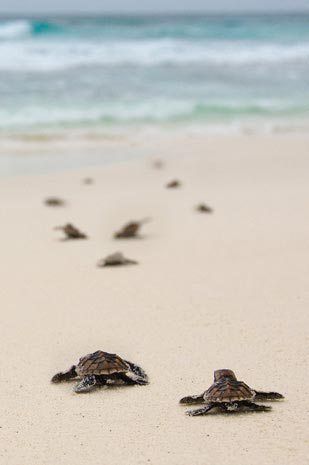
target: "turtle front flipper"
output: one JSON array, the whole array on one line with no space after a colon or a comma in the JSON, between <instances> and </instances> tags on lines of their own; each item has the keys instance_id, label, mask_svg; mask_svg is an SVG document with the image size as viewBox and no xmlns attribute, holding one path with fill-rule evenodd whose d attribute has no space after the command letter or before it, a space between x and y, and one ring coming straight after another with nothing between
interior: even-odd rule
<instances>
[{"instance_id":1,"label":"turtle front flipper","mask_svg":"<svg viewBox=\"0 0 309 465\"><path fill-rule=\"evenodd\" d=\"M70 369L65 372L60 372L53 376L53 377L51 380L51 382L55 383L59 383L65 381L76 378L78 376L76 372L76 367L74 364Z\"/></svg>"},{"instance_id":2,"label":"turtle front flipper","mask_svg":"<svg viewBox=\"0 0 309 465\"><path fill-rule=\"evenodd\" d=\"M201 416L206 414L214 408L218 406L215 404L208 404L204 407L199 409L194 410L190 410L186 412L186 415L191 416Z\"/></svg>"},{"instance_id":3,"label":"turtle front flipper","mask_svg":"<svg viewBox=\"0 0 309 465\"><path fill-rule=\"evenodd\" d=\"M82 381L75 386L74 391L77 393L83 393L88 392L95 388L97 386L106 384L106 383L105 379L104 381L100 379L97 376L93 375L86 375L82 380Z\"/></svg>"},{"instance_id":4,"label":"turtle front flipper","mask_svg":"<svg viewBox=\"0 0 309 465\"><path fill-rule=\"evenodd\" d=\"M182 398L179 402L182 404L199 404L204 402L203 395L192 395L194 396L189 396Z\"/></svg>"},{"instance_id":5,"label":"turtle front flipper","mask_svg":"<svg viewBox=\"0 0 309 465\"><path fill-rule=\"evenodd\" d=\"M260 401L275 400L279 400L284 399L284 396L282 394L275 392L271 392L253 391L255 392L255 396L254 400Z\"/></svg>"}]
</instances>

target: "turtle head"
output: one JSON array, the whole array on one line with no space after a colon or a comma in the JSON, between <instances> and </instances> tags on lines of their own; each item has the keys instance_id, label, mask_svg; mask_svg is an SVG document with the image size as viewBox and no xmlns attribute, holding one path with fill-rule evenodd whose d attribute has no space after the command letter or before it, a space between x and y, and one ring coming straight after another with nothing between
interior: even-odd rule
<instances>
[{"instance_id":1,"label":"turtle head","mask_svg":"<svg viewBox=\"0 0 309 465\"><path fill-rule=\"evenodd\" d=\"M214 381L217 382L222 379L226 378L235 380L237 379L233 371L229 369L219 369L214 372Z\"/></svg>"}]
</instances>

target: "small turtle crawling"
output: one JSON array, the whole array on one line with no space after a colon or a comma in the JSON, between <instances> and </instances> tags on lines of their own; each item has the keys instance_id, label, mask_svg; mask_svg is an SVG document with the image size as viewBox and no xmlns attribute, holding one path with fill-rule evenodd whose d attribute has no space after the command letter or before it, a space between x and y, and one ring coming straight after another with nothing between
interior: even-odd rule
<instances>
[{"instance_id":1,"label":"small turtle crawling","mask_svg":"<svg viewBox=\"0 0 309 465\"><path fill-rule=\"evenodd\" d=\"M77 393L89 392L96 387L108 385L143 385L148 384L148 378L143 369L131 362L125 360L115 354L111 354L99 350L80 358L78 365L73 365L68 371L58 373L50 380L54 383L59 383L63 381L68 381L72 379L82 379L75 387L74 390Z\"/></svg>"},{"instance_id":2,"label":"small turtle crawling","mask_svg":"<svg viewBox=\"0 0 309 465\"><path fill-rule=\"evenodd\" d=\"M185 412L191 416L205 415L215 407L223 412L232 412L248 410L255 411L269 411L271 407L254 403L253 401L266 401L283 399L284 396L276 392L265 392L257 391L252 389L242 381L238 381L233 371L228 369L222 369L214 371L214 383L203 394L185 397L180 400L180 404L207 404L202 408Z\"/></svg>"},{"instance_id":3,"label":"small turtle crawling","mask_svg":"<svg viewBox=\"0 0 309 465\"><path fill-rule=\"evenodd\" d=\"M163 168L164 166L164 164L162 160L158 159L157 159L153 161L153 166L155 169L159 169L159 170Z\"/></svg>"},{"instance_id":4,"label":"small turtle crawling","mask_svg":"<svg viewBox=\"0 0 309 465\"><path fill-rule=\"evenodd\" d=\"M130 259L128 259L120 252L116 252L99 261L98 264L99 267L118 266L138 264L138 262Z\"/></svg>"},{"instance_id":5,"label":"small turtle crawling","mask_svg":"<svg viewBox=\"0 0 309 465\"><path fill-rule=\"evenodd\" d=\"M175 179L176 180L173 180L166 184L166 187L169 188L179 188L181 186L181 182L179 180Z\"/></svg>"},{"instance_id":6,"label":"small turtle crawling","mask_svg":"<svg viewBox=\"0 0 309 465\"><path fill-rule=\"evenodd\" d=\"M59 226L54 229L57 230L62 230L65 234L67 239L86 239L87 237L87 235L83 233L70 223L67 223L67 224L63 226Z\"/></svg>"},{"instance_id":7,"label":"small turtle crawling","mask_svg":"<svg viewBox=\"0 0 309 465\"><path fill-rule=\"evenodd\" d=\"M198 212L205 213L212 213L213 211L213 209L206 204L202 203L198 205L197 205L196 209Z\"/></svg>"},{"instance_id":8,"label":"small turtle crawling","mask_svg":"<svg viewBox=\"0 0 309 465\"><path fill-rule=\"evenodd\" d=\"M86 185L90 185L94 183L94 182L93 178L89 177L87 177L83 179L83 183Z\"/></svg>"},{"instance_id":9,"label":"small turtle crawling","mask_svg":"<svg viewBox=\"0 0 309 465\"><path fill-rule=\"evenodd\" d=\"M63 199L56 197L50 197L46 199L45 199L44 203L46 204L44 205L55 207L59 206L63 206L65 205L65 201Z\"/></svg>"},{"instance_id":10,"label":"small turtle crawling","mask_svg":"<svg viewBox=\"0 0 309 465\"><path fill-rule=\"evenodd\" d=\"M139 221L132 221L123 226L122 229L114 234L114 238L136 238L140 229L142 225L149 221L149 219L147 218Z\"/></svg>"}]
</instances>

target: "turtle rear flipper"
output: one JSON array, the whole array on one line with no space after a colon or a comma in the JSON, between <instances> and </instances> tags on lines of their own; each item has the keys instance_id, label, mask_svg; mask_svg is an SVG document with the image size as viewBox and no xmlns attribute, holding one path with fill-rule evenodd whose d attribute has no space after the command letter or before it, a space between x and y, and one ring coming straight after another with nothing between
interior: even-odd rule
<instances>
[{"instance_id":1,"label":"turtle rear flipper","mask_svg":"<svg viewBox=\"0 0 309 465\"><path fill-rule=\"evenodd\" d=\"M248 409L252 411L260 411L262 412L271 410L271 407L269 406L255 404L254 402L246 401L241 401L243 402L239 402L238 409L242 409L240 408L245 407Z\"/></svg>"},{"instance_id":2,"label":"turtle rear flipper","mask_svg":"<svg viewBox=\"0 0 309 465\"><path fill-rule=\"evenodd\" d=\"M255 396L254 400L260 401L273 400L279 400L284 399L284 396L282 394L275 392L269 392L255 391Z\"/></svg>"},{"instance_id":3,"label":"turtle rear flipper","mask_svg":"<svg viewBox=\"0 0 309 465\"><path fill-rule=\"evenodd\" d=\"M209 404L204 407L199 409L191 410L190 410L185 413L189 416L200 416L205 415L209 412L214 408L218 406L215 404Z\"/></svg>"}]
</instances>

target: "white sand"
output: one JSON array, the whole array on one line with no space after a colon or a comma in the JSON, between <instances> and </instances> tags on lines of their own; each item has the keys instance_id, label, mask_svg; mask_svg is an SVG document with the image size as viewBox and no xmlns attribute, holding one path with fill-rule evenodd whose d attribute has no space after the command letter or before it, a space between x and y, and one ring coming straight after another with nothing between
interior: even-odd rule
<instances>
[{"instance_id":1,"label":"white sand","mask_svg":"<svg viewBox=\"0 0 309 465\"><path fill-rule=\"evenodd\" d=\"M111 166L53 175L18 177L1 180L1 236L0 251L1 295L0 462L6 465L86 465L170 464L295 465L308 463L308 434L306 430L308 415L308 296L309 222L308 218L309 172L308 139L293 136L221 138L204 138L198 136L175 138L142 146L145 152L166 159L166 168L160 171L152 169L149 158ZM223 415L189 418L177 401L184 395L200 393L212 383L213 369L230 368L253 388L277 390L287 396L284 402L273 403L273 412L259 414ZM52 375L76 362L80 356L98 349L115 352L142 365L152 379L150 386L100 390L84 395L73 394L72 384L53 385L49 382ZM144 227L144 240L118 241L112 240L112 232L128 220L151 216L153 221ZM140 265L113 269L100 269L95 266L97 260L119 249L129 257L140 261ZM65 242L57 240L62 236L52 227L71 221L91 236L88 241ZM48 195L59 195L70 202L66 208L47 208L42 202ZM215 208L214 215L197 214L192 207L203 200ZM185 183L180 190L166 190L163 185L176 176ZM95 178L95 185L84 186L80 179L89 175Z\"/></svg>"}]
</instances>

